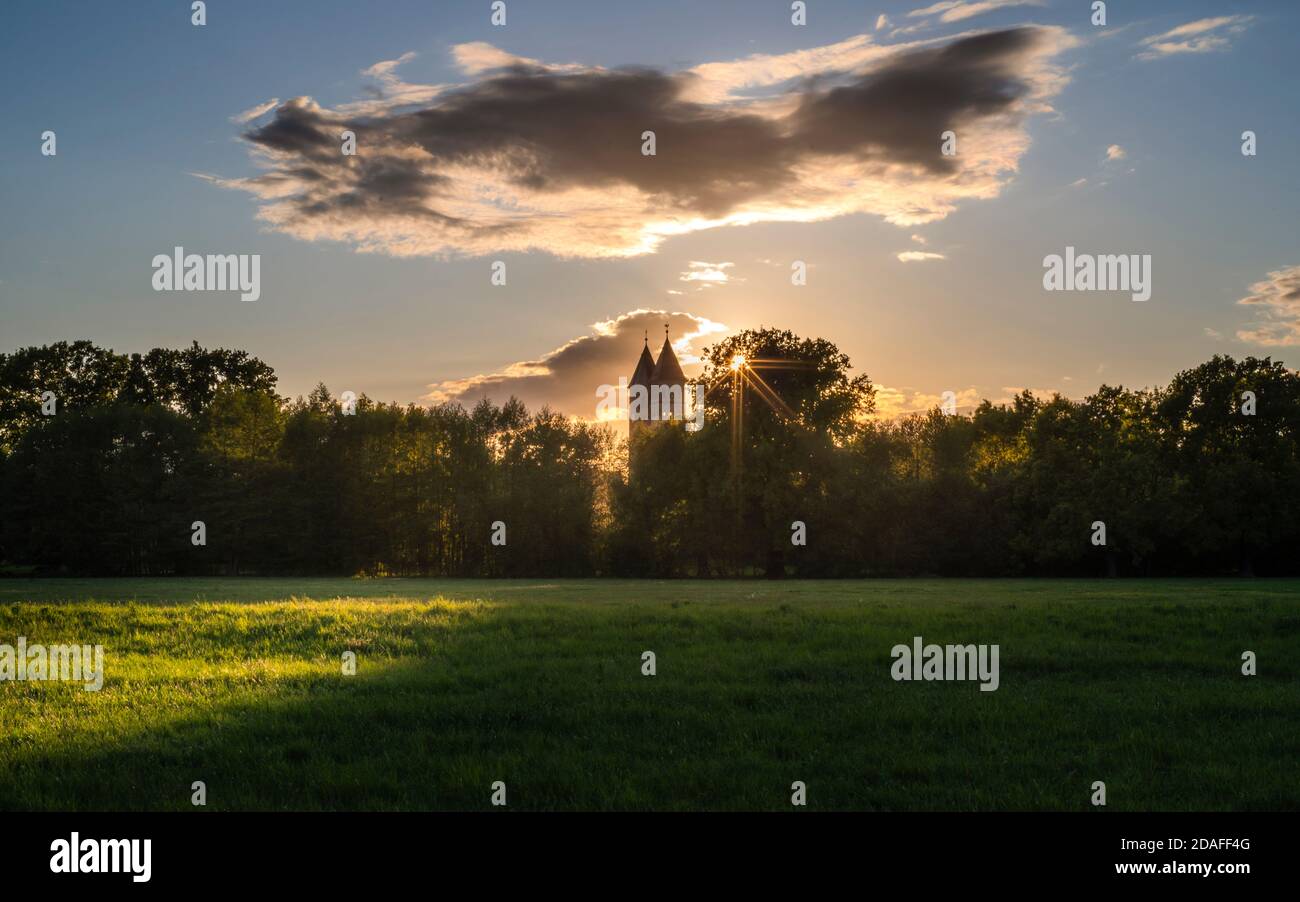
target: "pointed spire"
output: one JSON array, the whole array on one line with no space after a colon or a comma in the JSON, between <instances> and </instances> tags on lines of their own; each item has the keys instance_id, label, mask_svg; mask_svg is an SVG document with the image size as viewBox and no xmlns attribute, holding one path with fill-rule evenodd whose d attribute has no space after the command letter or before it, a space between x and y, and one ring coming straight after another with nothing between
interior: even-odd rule
<instances>
[{"instance_id":1,"label":"pointed spire","mask_svg":"<svg viewBox=\"0 0 1300 902\"><path fill-rule=\"evenodd\" d=\"M650 382L650 377L654 369L655 361L648 347L648 330L646 330L645 344L628 386L642 385L649 386Z\"/></svg>"},{"instance_id":2,"label":"pointed spire","mask_svg":"<svg viewBox=\"0 0 1300 902\"><path fill-rule=\"evenodd\" d=\"M650 376L650 385L677 385L684 386L686 380L670 341L666 331L665 340L661 349L659 357Z\"/></svg>"}]
</instances>

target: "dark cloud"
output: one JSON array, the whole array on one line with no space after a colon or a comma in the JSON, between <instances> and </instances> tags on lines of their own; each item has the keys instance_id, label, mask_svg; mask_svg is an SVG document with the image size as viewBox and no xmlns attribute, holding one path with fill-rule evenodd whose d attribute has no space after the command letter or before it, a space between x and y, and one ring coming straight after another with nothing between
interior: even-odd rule
<instances>
[{"instance_id":1,"label":"dark cloud","mask_svg":"<svg viewBox=\"0 0 1300 902\"><path fill-rule=\"evenodd\" d=\"M562 74L520 69L451 95L436 108L418 112L391 124L394 137L418 144L436 160L497 164L510 169L513 182L534 191L556 191L579 185L599 187L621 182L680 206L712 214L725 212L741 199L777 185L787 175L791 158L781 134L781 124L755 115L720 112L680 99L683 78L648 70ZM643 156L640 137L644 130L654 131L662 156Z\"/></svg>"},{"instance_id":2,"label":"dark cloud","mask_svg":"<svg viewBox=\"0 0 1300 902\"><path fill-rule=\"evenodd\" d=\"M806 97L793 117L794 127L790 140L811 154L851 154L876 158L886 162L921 165L935 172L951 172L957 168L957 158L942 155L939 137L945 130L959 131L969 121L1005 114L1030 91L1029 81L1018 72L1018 67L1038 39L1037 29L1021 28L967 38L942 48L911 53L853 83Z\"/></svg>"},{"instance_id":3,"label":"dark cloud","mask_svg":"<svg viewBox=\"0 0 1300 902\"><path fill-rule=\"evenodd\" d=\"M1019 28L960 39L946 46L897 53L865 72L821 72L769 106L737 102L703 103L691 99L694 73L668 74L649 69L559 71L519 64L418 104L351 118L298 97L275 108L274 117L245 135L271 162L271 172L235 184L276 202L262 214L283 229L307 237L342 237L394 252L484 251L483 236L514 233L523 246L577 254L634 253L650 249L667 220L723 221L726 216L762 208L758 218L782 218L781 210L802 209L784 218L809 219L853 211L855 185L862 193L858 207L890 215L888 189L911 179L930 179L932 219L944 214L951 197L933 183L956 179L965 163L940 153L940 133L994 124L1006 131L1016 127L1024 98L1040 86L1046 29ZM819 184L818 172L847 165L835 178L851 183L834 193ZM345 128L357 132L358 155L342 156L339 135ZM657 155L642 155L641 134L656 132ZM554 224L561 216L580 218L560 230ZM610 221L619 214L634 221L617 228ZM925 206L924 192L907 204Z\"/></svg>"},{"instance_id":4,"label":"dark cloud","mask_svg":"<svg viewBox=\"0 0 1300 902\"><path fill-rule=\"evenodd\" d=\"M296 98L276 107L274 119L264 125L247 131L244 136L246 140L268 150L327 165L335 164L339 161L341 141L339 134L345 127L334 117L323 115L319 108L307 102L305 98Z\"/></svg>"}]
</instances>

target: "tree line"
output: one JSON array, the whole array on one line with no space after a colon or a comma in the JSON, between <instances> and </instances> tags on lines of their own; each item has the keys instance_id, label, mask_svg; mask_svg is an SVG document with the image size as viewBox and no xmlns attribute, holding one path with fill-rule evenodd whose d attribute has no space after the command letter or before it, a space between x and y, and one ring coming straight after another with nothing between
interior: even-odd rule
<instances>
[{"instance_id":1,"label":"tree line","mask_svg":"<svg viewBox=\"0 0 1300 902\"><path fill-rule=\"evenodd\" d=\"M425 407L333 398L324 386L294 401L278 396L273 369L243 351L192 347L123 356L81 340L0 353L0 572L124 575L185 574L315 574L481 576L772 576L1297 574L1300 564L1300 376L1271 359L1216 357L1155 388L1102 387L1082 401L1021 393L1008 404L983 403L969 415L934 410L889 421L873 418L875 388L832 343L774 329L742 331L705 352L706 419L698 433L664 425L639 438L628 468L628 448L607 429L545 410L530 412L518 401Z\"/></svg>"}]
</instances>

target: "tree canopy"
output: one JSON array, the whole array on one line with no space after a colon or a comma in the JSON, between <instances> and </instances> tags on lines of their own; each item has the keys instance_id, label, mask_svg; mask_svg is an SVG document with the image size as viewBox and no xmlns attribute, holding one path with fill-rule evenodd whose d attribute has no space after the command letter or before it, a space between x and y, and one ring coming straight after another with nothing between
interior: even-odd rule
<instances>
[{"instance_id":1,"label":"tree canopy","mask_svg":"<svg viewBox=\"0 0 1300 902\"><path fill-rule=\"evenodd\" d=\"M781 576L1300 573L1300 376L1271 359L1219 357L1175 375L1167 386L1138 389L1104 385L1082 400L1021 394L1003 405L986 401L967 416L932 410L888 421L873 417L875 388L832 343L772 328L731 335L704 353L705 427L697 432L662 426L640 436L634 473L609 429L509 400L501 404L402 406L360 398L351 410L321 385L306 398L281 399L271 367L242 351L192 347L124 356L80 340L0 354L0 566L49 572L124 574L320 573L485 576ZM58 402L52 416L42 406L48 391ZM205 542L192 541L196 522L204 524Z\"/></svg>"}]
</instances>

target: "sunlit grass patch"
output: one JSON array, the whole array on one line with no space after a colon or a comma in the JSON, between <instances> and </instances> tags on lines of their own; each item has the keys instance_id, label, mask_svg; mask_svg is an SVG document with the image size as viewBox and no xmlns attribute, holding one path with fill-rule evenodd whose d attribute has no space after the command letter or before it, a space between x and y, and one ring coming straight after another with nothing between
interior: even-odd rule
<instances>
[{"instance_id":1,"label":"sunlit grass patch","mask_svg":"<svg viewBox=\"0 0 1300 902\"><path fill-rule=\"evenodd\" d=\"M211 809L481 809L494 779L508 782L512 809L787 809L791 781L806 781L812 809L1086 809L1090 782L1106 780L1112 809L1300 808L1300 788L1278 764L1300 749L1300 584L1288 581L1225 582L915 581L784 583L584 581L518 582L310 580L311 593L289 580L0 583L0 638L103 643L107 675L100 693L57 682L0 683L0 808L189 809L190 784L205 781ZM898 683L889 678L890 648L916 635L935 642L999 643L1002 686L986 694L970 683ZM648 648L658 655L658 675L641 676L639 655ZM1255 650L1261 675L1240 675L1240 653ZM356 676L341 671L344 652L356 653Z\"/></svg>"}]
</instances>

